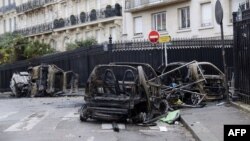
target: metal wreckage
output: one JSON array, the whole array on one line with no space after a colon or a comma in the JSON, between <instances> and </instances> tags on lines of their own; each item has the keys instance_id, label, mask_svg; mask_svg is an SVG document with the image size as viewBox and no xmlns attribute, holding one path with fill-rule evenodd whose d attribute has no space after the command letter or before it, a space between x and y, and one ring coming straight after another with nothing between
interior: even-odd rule
<instances>
[{"instance_id":1,"label":"metal wreckage","mask_svg":"<svg viewBox=\"0 0 250 141\"><path fill-rule=\"evenodd\" d=\"M52 96L56 96L65 93L69 93L78 92L78 74L75 73L71 71L64 71L55 65L51 65L44 64L37 66L28 68L28 72L24 72L14 73L11 79L10 83L10 87L12 91L12 95L16 97L33 97Z\"/></svg>"},{"instance_id":2,"label":"metal wreckage","mask_svg":"<svg viewBox=\"0 0 250 141\"><path fill-rule=\"evenodd\" d=\"M115 121L130 121L134 123L149 123L157 120L168 113L169 110L182 107L203 107L206 100L215 100L223 98L225 91L225 83L224 78L225 76L217 67L210 63L206 62L202 62L192 61L193 62L186 63L180 62L172 63L165 67L160 67L156 72L149 64L141 63L113 63L106 65L99 65L94 68L88 79L84 98L85 102L80 111L80 120L85 121L89 118L100 120Z\"/></svg>"}]
</instances>

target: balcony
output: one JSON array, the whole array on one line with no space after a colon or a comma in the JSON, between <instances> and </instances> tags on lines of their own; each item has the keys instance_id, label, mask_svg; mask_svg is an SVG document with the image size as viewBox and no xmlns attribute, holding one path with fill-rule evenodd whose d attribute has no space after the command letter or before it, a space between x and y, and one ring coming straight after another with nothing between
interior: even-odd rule
<instances>
[{"instance_id":1,"label":"balcony","mask_svg":"<svg viewBox=\"0 0 250 141\"><path fill-rule=\"evenodd\" d=\"M46 4L46 6L50 4L52 4L56 2L56 0L32 0L34 1L30 1L26 3L22 4L21 5L16 7L17 14L18 12L19 14L22 13L29 12L36 9L43 8Z\"/></svg>"},{"instance_id":2,"label":"balcony","mask_svg":"<svg viewBox=\"0 0 250 141\"><path fill-rule=\"evenodd\" d=\"M53 31L59 31L71 29L76 29L76 28L90 25L102 23L109 22L116 20L118 18L122 19L121 18L122 14L122 7L118 4L117 3L114 7L108 6L107 5L106 9L94 10L96 9L90 10L92 11L88 13L82 12L78 15L71 15L70 17L66 18L62 18L56 19L52 22L38 25L27 28L20 29L15 31L14 33L17 33L26 36L32 36L39 35L47 33L51 33Z\"/></svg>"},{"instance_id":3,"label":"balcony","mask_svg":"<svg viewBox=\"0 0 250 141\"><path fill-rule=\"evenodd\" d=\"M189 0L126 0L126 7L125 11L128 12L137 12L150 9L158 7L160 7L173 4L187 1L191 1Z\"/></svg>"},{"instance_id":4,"label":"balcony","mask_svg":"<svg viewBox=\"0 0 250 141\"><path fill-rule=\"evenodd\" d=\"M114 20L115 17L121 17L122 15L122 7L118 4L114 5L116 6L110 7L108 6L104 9L96 10L94 9L90 11L92 12L82 12L78 15L71 15L71 16L67 18L63 18L55 19L53 23L54 27L54 29L58 29L58 30L62 29L66 29L79 27L89 25L94 24L111 21Z\"/></svg>"},{"instance_id":5,"label":"balcony","mask_svg":"<svg viewBox=\"0 0 250 141\"><path fill-rule=\"evenodd\" d=\"M6 6L1 7L0 10L0 16L1 16L6 13L11 12L9 11L15 10L16 6L16 4L14 3L11 4Z\"/></svg>"},{"instance_id":6,"label":"balcony","mask_svg":"<svg viewBox=\"0 0 250 141\"><path fill-rule=\"evenodd\" d=\"M39 34L52 32L53 28L53 24L52 22L50 23L46 23L34 26L27 28L25 28L14 31L14 33L20 34L26 36L34 35Z\"/></svg>"}]
</instances>

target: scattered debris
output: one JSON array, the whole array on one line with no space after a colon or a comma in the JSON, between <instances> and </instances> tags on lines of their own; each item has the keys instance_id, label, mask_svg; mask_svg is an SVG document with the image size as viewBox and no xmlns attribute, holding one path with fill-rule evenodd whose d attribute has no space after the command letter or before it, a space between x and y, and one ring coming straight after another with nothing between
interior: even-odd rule
<instances>
[{"instance_id":1,"label":"scattered debris","mask_svg":"<svg viewBox=\"0 0 250 141\"><path fill-rule=\"evenodd\" d=\"M179 119L180 115L180 111L179 110L175 110L177 111L168 112L168 115L165 117L160 119L160 121L170 124L174 124L176 120L177 121Z\"/></svg>"},{"instance_id":2,"label":"scattered debris","mask_svg":"<svg viewBox=\"0 0 250 141\"><path fill-rule=\"evenodd\" d=\"M116 122L113 122L112 125L113 129L115 132L119 132L120 130Z\"/></svg>"},{"instance_id":3,"label":"scattered debris","mask_svg":"<svg viewBox=\"0 0 250 141\"><path fill-rule=\"evenodd\" d=\"M221 103L216 104L216 106L222 106L226 103L225 102L221 102Z\"/></svg>"},{"instance_id":4,"label":"scattered debris","mask_svg":"<svg viewBox=\"0 0 250 141\"><path fill-rule=\"evenodd\" d=\"M159 126L160 131L163 132L167 132L169 130L164 126Z\"/></svg>"}]
</instances>

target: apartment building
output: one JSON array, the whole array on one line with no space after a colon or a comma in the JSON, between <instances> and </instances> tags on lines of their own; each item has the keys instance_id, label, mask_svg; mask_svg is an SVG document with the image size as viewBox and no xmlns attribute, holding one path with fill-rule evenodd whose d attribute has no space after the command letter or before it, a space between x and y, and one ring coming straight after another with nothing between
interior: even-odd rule
<instances>
[{"instance_id":1,"label":"apartment building","mask_svg":"<svg viewBox=\"0 0 250 141\"><path fill-rule=\"evenodd\" d=\"M4 33L5 32L12 32L16 30L16 25L17 21L16 17L15 6L16 8L15 1L13 0L1 0L0 3L0 34Z\"/></svg>"},{"instance_id":2,"label":"apartment building","mask_svg":"<svg viewBox=\"0 0 250 141\"><path fill-rule=\"evenodd\" d=\"M7 32L15 32L23 35L33 40L39 40L48 43L54 48L60 51L64 51L67 43L77 40L83 40L92 37L96 38L99 44L108 41L111 34L113 41L122 40L147 39L149 31L154 30L159 31L161 35L170 35L173 37L209 37L220 36L220 29L215 20L215 6L216 0L0 0L0 34ZM238 10L239 4L249 0L221 0L224 11L224 27L225 35L233 35L232 12Z\"/></svg>"},{"instance_id":3,"label":"apartment building","mask_svg":"<svg viewBox=\"0 0 250 141\"><path fill-rule=\"evenodd\" d=\"M215 15L215 6L216 0L125 0L125 13L123 17L126 22L123 22L126 24L123 33L123 39L148 39L148 33L152 30L157 30L162 35L170 35L173 37L209 37L220 36L220 26L216 24ZM224 12L224 18L223 22L225 35L233 35L232 12L234 11L238 11L239 4L247 0L220 0L222 4Z\"/></svg>"},{"instance_id":4,"label":"apartment building","mask_svg":"<svg viewBox=\"0 0 250 141\"><path fill-rule=\"evenodd\" d=\"M24 35L33 40L39 40L50 44L51 46L60 51L64 51L67 43L72 42L76 40L83 40L92 37L96 38L99 44L108 40L111 34L114 40L120 40L122 33L122 1L118 0L15 0L4 0L0 2L0 7L4 7L7 5L14 5L14 9L12 13L2 13L1 21L0 25L2 29L0 33L11 32L15 32Z\"/></svg>"}]
</instances>

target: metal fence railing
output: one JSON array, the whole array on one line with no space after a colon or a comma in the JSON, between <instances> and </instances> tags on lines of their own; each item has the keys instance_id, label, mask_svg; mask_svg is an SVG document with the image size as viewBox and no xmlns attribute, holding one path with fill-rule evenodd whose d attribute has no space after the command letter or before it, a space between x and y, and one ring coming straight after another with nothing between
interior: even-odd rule
<instances>
[{"instance_id":1,"label":"metal fence railing","mask_svg":"<svg viewBox=\"0 0 250 141\"><path fill-rule=\"evenodd\" d=\"M129 42L118 42L111 44L107 47L104 45L93 46L88 48L84 47L79 48L75 50L66 52L48 55L39 58L35 58L30 60L19 61L12 64L6 64L0 66L0 91L4 91L9 90L9 83L13 72L18 71L26 71L29 66L33 66L41 64L41 63L54 64L63 69L67 71L70 70L74 71L79 74L79 81L80 87L84 87L90 73L95 66L99 64L106 64L112 62L141 62L148 63L156 69L163 64L164 56L164 49L160 47L162 45L152 44L147 41L133 41ZM222 70L223 67L220 43L220 39L216 38L188 39L174 39L172 46L168 46L168 57L169 63L179 61L186 62L194 60L201 61L205 61L212 62ZM226 52L228 67L233 67L233 41L229 36L225 42L227 47Z\"/></svg>"}]
</instances>

